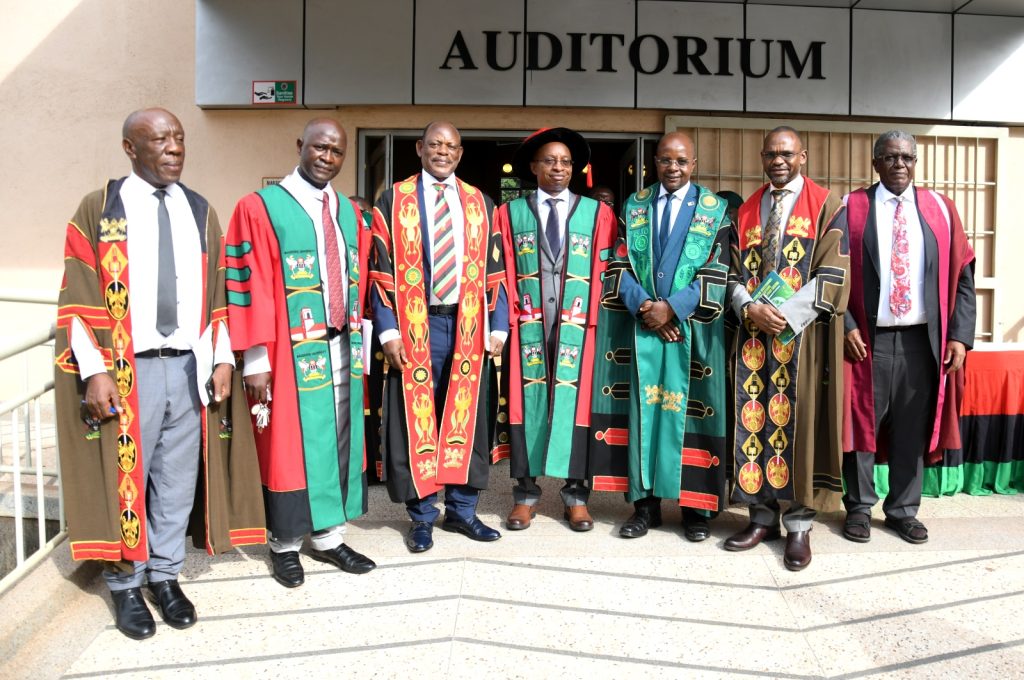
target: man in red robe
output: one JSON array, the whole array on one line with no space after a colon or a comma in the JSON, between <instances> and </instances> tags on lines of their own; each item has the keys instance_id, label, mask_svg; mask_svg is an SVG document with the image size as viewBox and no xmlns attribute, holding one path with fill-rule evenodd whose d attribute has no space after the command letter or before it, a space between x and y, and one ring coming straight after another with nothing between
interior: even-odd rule
<instances>
[{"instance_id":1,"label":"man in red robe","mask_svg":"<svg viewBox=\"0 0 1024 680\"><path fill-rule=\"evenodd\" d=\"M848 232L852 264L850 301L845 323L846 380L843 475L846 491L843 499L847 512L843 535L853 542L869 541L871 508L878 500L874 482L876 456L888 452L889 490L883 503L885 525L909 543L924 543L928 538L927 528L916 518L920 504L925 457L941 458L943 448L960 448L958 412L966 351L973 343L976 315L973 269L974 257L953 201L934 191L919 189L913 183L917 158L915 137L898 129L881 134L873 146L873 166L881 181L847 196L834 224Z\"/></svg>"},{"instance_id":2,"label":"man in red robe","mask_svg":"<svg viewBox=\"0 0 1024 680\"><path fill-rule=\"evenodd\" d=\"M312 558L358 575L374 569L374 562L343 543L346 522L365 513L367 503L363 443L361 242L366 238L361 213L352 202L329 187L341 169L347 149L347 135L339 123L331 119L311 119L297 143L299 166L279 183L240 199L228 229L228 308L234 348L245 353L244 381L250 402L255 406L254 417L270 540L273 575L284 587L297 587L305 581L299 554L305 535L310 533Z\"/></svg>"}]
</instances>

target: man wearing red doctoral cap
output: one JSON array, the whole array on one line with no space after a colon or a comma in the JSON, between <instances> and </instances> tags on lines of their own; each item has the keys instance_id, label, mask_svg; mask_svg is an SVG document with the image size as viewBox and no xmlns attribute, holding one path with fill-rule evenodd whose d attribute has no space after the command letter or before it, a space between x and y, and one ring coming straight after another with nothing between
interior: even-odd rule
<instances>
[{"instance_id":1,"label":"man wearing red doctoral cap","mask_svg":"<svg viewBox=\"0 0 1024 680\"><path fill-rule=\"evenodd\" d=\"M510 308L510 333L503 363L504 394L508 395L508 417L498 434L498 447L507 447L511 457L511 476L517 480L513 493L515 503L506 523L510 530L528 529L542 492L535 479L542 474L566 480L560 492L565 507L564 516L574 531L589 531L594 525L586 506L594 479L607 479L616 459L622 460L621 478L625 475L625 455L616 455L615 438L604 437L605 429L592 424L595 363L608 353L600 346L603 341L595 331L601 315L601 282L611 256L617 229L616 217L607 205L568 191L574 168L581 169L589 162L590 148L581 135L564 127L540 130L522 141L512 163L519 178L535 177L539 189L534 195L515 200L498 208L496 222L503 236Z\"/></svg>"}]
</instances>

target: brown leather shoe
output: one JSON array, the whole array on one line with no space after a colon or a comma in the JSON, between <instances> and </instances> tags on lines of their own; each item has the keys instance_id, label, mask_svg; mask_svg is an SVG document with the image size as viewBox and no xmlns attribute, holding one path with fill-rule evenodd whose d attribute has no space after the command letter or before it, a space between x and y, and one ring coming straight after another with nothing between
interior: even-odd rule
<instances>
[{"instance_id":1,"label":"brown leather shoe","mask_svg":"<svg viewBox=\"0 0 1024 680\"><path fill-rule=\"evenodd\" d=\"M569 523L571 529L580 532L584 532L593 529L594 523L586 505L578 505L574 506L565 506L564 517Z\"/></svg>"},{"instance_id":2,"label":"brown leather shoe","mask_svg":"<svg viewBox=\"0 0 1024 680\"><path fill-rule=\"evenodd\" d=\"M787 539L784 554L784 564L787 569L791 571L800 571L807 567L810 563L812 558L809 538L810 528L809 530L795 532L791 531L787 533Z\"/></svg>"},{"instance_id":3,"label":"brown leather shoe","mask_svg":"<svg viewBox=\"0 0 1024 680\"><path fill-rule=\"evenodd\" d=\"M536 513L531 505L521 504L515 504L506 521L506 527L510 530L525 530L530 526L531 520L535 517Z\"/></svg>"},{"instance_id":4,"label":"brown leather shoe","mask_svg":"<svg viewBox=\"0 0 1024 680\"><path fill-rule=\"evenodd\" d=\"M751 522L750 522L746 528L726 540L724 544L725 549L731 551L743 551L751 549L755 547L763 541L770 541L779 539L781 536L781 532L778 526L771 527Z\"/></svg>"}]
</instances>

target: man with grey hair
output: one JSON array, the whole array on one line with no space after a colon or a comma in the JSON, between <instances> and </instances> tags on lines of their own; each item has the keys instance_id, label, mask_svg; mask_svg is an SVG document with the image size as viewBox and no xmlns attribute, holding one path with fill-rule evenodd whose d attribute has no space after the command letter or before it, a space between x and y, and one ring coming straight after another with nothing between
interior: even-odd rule
<instances>
[{"instance_id":1,"label":"man with grey hair","mask_svg":"<svg viewBox=\"0 0 1024 680\"><path fill-rule=\"evenodd\" d=\"M916 517L921 500L924 460L938 460L945 448L960 448L958 417L965 353L973 342L976 314L973 268L974 256L953 201L935 191L916 188L913 183L917 160L916 139L902 130L884 132L873 145L873 166L881 181L848 195L832 226L848 233L851 257L851 291L845 323L844 349L848 375L844 397L849 420L845 431L843 471L846 493L843 498L847 513L843 535L852 542L870 541L870 512L878 499L874 482L874 463L887 455L889 491L883 503L885 525L911 544L928 541L927 529Z\"/></svg>"}]
</instances>

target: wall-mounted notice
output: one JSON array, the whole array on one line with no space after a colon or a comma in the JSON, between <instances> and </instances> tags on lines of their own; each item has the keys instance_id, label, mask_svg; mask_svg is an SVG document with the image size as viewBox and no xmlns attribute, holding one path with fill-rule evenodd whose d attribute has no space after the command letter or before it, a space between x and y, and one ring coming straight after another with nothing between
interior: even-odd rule
<instances>
[{"instance_id":1,"label":"wall-mounted notice","mask_svg":"<svg viewBox=\"0 0 1024 680\"><path fill-rule=\"evenodd\" d=\"M296 87L297 81L292 80L288 81L252 81L252 104L296 104Z\"/></svg>"}]
</instances>

